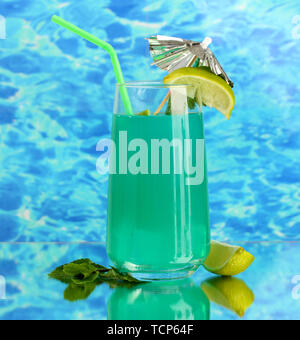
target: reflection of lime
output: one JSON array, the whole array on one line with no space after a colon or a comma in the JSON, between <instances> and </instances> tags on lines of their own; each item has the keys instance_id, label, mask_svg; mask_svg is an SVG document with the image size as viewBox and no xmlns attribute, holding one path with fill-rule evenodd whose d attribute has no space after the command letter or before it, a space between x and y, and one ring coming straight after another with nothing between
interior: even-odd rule
<instances>
[{"instance_id":1,"label":"reflection of lime","mask_svg":"<svg viewBox=\"0 0 300 340\"><path fill-rule=\"evenodd\" d=\"M236 278L230 277L218 277L208 280L204 281L201 286L202 290L205 292L210 301L214 302L226 308L235 312L238 316L243 317L247 309L251 306L254 301L255 297L253 293L247 285L241 280Z\"/></svg>"},{"instance_id":2,"label":"reflection of lime","mask_svg":"<svg viewBox=\"0 0 300 340\"><path fill-rule=\"evenodd\" d=\"M186 68L177 69L165 77L163 82L166 84L189 84L194 85L197 90L196 98L200 107L202 103L199 103L201 97L202 102L207 106L215 108L223 114L224 114L227 119L229 119L235 104L235 97L233 92L230 86L220 77L205 69L201 68L186 67Z\"/></svg>"},{"instance_id":3,"label":"reflection of lime","mask_svg":"<svg viewBox=\"0 0 300 340\"><path fill-rule=\"evenodd\" d=\"M207 270L213 273L218 275L229 276L233 276L239 274L247 269L251 265L254 260L254 256L247 252L241 247L237 246L233 246L215 241L212 241L210 253L206 261L205 260L204 266Z\"/></svg>"}]
</instances>

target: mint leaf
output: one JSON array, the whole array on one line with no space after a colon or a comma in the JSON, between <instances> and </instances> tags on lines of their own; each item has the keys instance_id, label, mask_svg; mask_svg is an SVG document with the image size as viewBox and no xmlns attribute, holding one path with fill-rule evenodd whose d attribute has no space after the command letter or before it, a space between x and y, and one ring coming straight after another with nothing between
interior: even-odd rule
<instances>
[{"instance_id":1,"label":"mint leaf","mask_svg":"<svg viewBox=\"0 0 300 340\"><path fill-rule=\"evenodd\" d=\"M197 103L195 98L188 97L187 102L188 100L188 106L190 110L192 110L196 108L196 105ZM171 100L169 99L167 107L165 114L166 115L170 115L172 114L171 105Z\"/></svg>"},{"instance_id":2,"label":"mint leaf","mask_svg":"<svg viewBox=\"0 0 300 340\"><path fill-rule=\"evenodd\" d=\"M98 272L106 272L110 270L110 269L107 268L101 265L100 265L93 263L93 264Z\"/></svg>"},{"instance_id":3,"label":"mint leaf","mask_svg":"<svg viewBox=\"0 0 300 340\"><path fill-rule=\"evenodd\" d=\"M63 270L64 271L66 275L73 277L80 278L86 278L98 269L92 264L90 263L75 264L77 263L69 263L71 264L64 265Z\"/></svg>"},{"instance_id":4,"label":"mint leaf","mask_svg":"<svg viewBox=\"0 0 300 340\"><path fill-rule=\"evenodd\" d=\"M113 267L111 267L111 270L101 276L102 279L113 280L118 281L122 281L134 283L140 283L143 281L140 281L131 276L130 274L126 273L121 273L117 268Z\"/></svg>"},{"instance_id":5,"label":"mint leaf","mask_svg":"<svg viewBox=\"0 0 300 340\"><path fill-rule=\"evenodd\" d=\"M55 279L63 283L67 283L67 284L71 282L72 281L71 278L73 277L68 276L63 270L64 266L61 266L57 268L52 272L49 275L50 278Z\"/></svg>"},{"instance_id":6,"label":"mint leaf","mask_svg":"<svg viewBox=\"0 0 300 340\"><path fill-rule=\"evenodd\" d=\"M127 287L129 288L136 284L145 283L144 281L139 281L127 273L122 273L115 267L108 268L94 263L88 259L80 259L59 267L57 268L49 274L49 278L55 279L68 285L64 293L65 300L74 301L86 299L94 290L99 285L105 282L112 288L120 286Z\"/></svg>"},{"instance_id":7,"label":"mint leaf","mask_svg":"<svg viewBox=\"0 0 300 340\"><path fill-rule=\"evenodd\" d=\"M188 97L188 106L190 110L191 110L195 109L196 105L196 100L192 98Z\"/></svg>"},{"instance_id":8,"label":"mint leaf","mask_svg":"<svg viewBox=\"0 0 300 340\"><path fill-rule=\"evenodd\" d=\"M165 114L166 115L171 115L172 114L171 107L171 99L169 99L168 102L167 108Z\"/></svg>"},{"instance_id":9,"label":"mint leaf","mask_svg":"<svg viewBox=\"0 0 300 340\"><path fill-rule=\"evenodd\" d=\"M93 266L97 271L104 272L109 270L111 270L101 265L97 264L93 262L89 259L85 258L86 259L80 259L72 262L70 263L77 264L87 264Z\"/></svg>"},{"instance_id":10,"label":"mint leaf","mask_svg":"<svg viewBox=\"0 0 300 340\"><path fill-rule=\"evenodd\" d=\"M143 283L146 281L141 281L137 279L130 275L131 274L125 273L127 274L123 274L123 280L131 283Z\"/></svg>"},{"instance_id":11,"label":"mint leaf","mask_svg":"<svg viewBox=\"0 0 300 340\"><path fill-rule=\"evenodd\" d=\"M75 261L74 261L70 263L77 264L93 264L93 263L90 259L86 258L82 259L79 259Z\"/></svg>"},{"instance_id":12,"label":"mint leaf","mask_svg":"<svg viewBox=\"0 0 300 340\"><path fill-rule=\"evenodd\" d=\"M93 273L86 277L82 279L80 277L78 278L74 277L72 278L72 282L78 285L83 285L87 283L90 283L95 282L99 275L99 272L93 272Z\"/></svg>"},{"instance_id":13,"label":"mint leaf","mask_svg":"<svg viewBox=\"0 0 300 340\"><path fill-rule=\"evenodd\" d=\"M122 275L118 270L113 267L109 270L109 271L101 275L101 279L116 280L122 280Z\"/></svg>"}]
</instances>

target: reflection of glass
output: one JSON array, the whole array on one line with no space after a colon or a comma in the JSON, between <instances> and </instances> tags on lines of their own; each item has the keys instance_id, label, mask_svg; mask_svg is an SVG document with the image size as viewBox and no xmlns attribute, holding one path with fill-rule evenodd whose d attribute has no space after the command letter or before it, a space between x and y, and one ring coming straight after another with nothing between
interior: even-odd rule
<instances>
[{"instance_id":1,"label":"reflection of glass","mask_svg":"<svg viewBox=\"0 0 300 340\"><path fill-rule=\"evenodd\" d=\"M201 285L201 287L211 302L213 302L234 312L240 317L244 316L247 309L253 304L255 297L253 293L243 280L232 277L217 277L204 281Z\"/></svg>"},{"instance_id":2,"label":"reflection of glass","mask_svg":"<svg viewBox=\"0 0 300 340\"><path fill-rule=\"evenodd\" d=\"M119 287L115 289L108 303L108 319L111 320L208 320L210 313L210 307L208 299L200 287L196 286L193 281L186 279L184 280L160 282L156 282L147 284L143 284L130 288Z\"/></svg>"},{"instance_id":3,"label":"reflection of glass","mask_svg":"<svg viewBox=\"0 0 300 340\"><path fill-rule=\"evenodd\" d=\"M136 278L149 279L182 278L191 275L205 260L208 254L210 242L207 179L202 112L194 102L194 110L189 109L189 100L195 97L188 94L194 89L186 85L167 85L152 83L130 83L117 86L115 113L113 119L112 138L116 147L115 156L110 158L111 170L109 184L107 250L110 258L116 267L126 272L131 272ZM120 86L126 87L135 113L149 109L151 115L124 115L119 96ZM167 113L164 111L157 115L152 114L169 91L171 93L170 106Z\"/></svg>"}]
</instances>

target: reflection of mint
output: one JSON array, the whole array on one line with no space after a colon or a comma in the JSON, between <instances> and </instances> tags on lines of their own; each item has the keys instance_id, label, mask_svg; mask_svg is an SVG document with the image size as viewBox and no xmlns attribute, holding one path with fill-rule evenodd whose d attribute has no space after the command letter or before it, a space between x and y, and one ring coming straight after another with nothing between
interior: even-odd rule
<instances>
[{"instance_id":1,"label":"reflection of mint","mask_svg":"<svg viewBox=\"0 0 300 340\"><path fill-rule=\"evenodd\" d=\"M90 295L95 289L97 285L94 283L88 283L84 285L79 285L72 283L68 285L68 286L65 290L64 294L64 298L69 301L72 302L80 300L84 300L88 298Z\"/></svg>"},{"instance_id":2,"label":"reflection of mint","mask_svg":"<svg viewBox=\"0 0 300 340\"><path fill-rule=\"evenodd\" d=\"M93 263L90 259L81 259L59 267L49 274L50 278L58 280L69 285L66 289L64 295L65 299L72 301L85 299L93 292L96 287L104 282L108 283L113 288L119 286L124 286L129 287L143 282L136 279L129 274L120 272L119 270L113 267L109 268Z\"/></svg>"}]
</instances>

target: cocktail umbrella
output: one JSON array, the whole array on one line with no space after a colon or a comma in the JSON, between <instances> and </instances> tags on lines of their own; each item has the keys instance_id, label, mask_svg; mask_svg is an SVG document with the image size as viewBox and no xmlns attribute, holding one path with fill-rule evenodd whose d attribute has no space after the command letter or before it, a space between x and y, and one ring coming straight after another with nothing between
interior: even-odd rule
<instances>
[{"instance_id":1,"label":"cocktail umbrella","mask_svg":"<svg viewBox=\"0 0 300 340\"><path fill-rule=\"evenodd\" d=\"M160 35L156 35L146 39L149 41L151 57L152 55L154 62L153 64L164 70L171 72L177 69L185 67L195 67L204 66L209 67L212 72L217 75L222 77L231 87L233 87L233 82L229 78L213 53L208 47L212 42L212 38L205 38L202 43L189 40L186 40L179 38Z\"/></svg>"}]
</instances>

